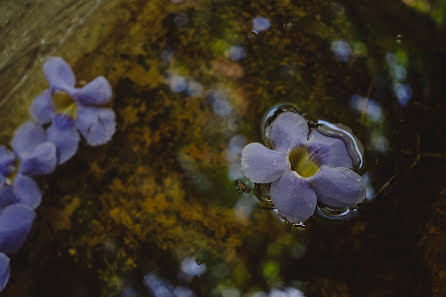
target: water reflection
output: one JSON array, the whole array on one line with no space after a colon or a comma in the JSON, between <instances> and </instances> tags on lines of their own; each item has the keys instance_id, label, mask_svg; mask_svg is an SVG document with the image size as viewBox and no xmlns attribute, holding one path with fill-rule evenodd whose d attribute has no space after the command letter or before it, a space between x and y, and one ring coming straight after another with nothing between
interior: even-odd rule
<instances>
[{"instance_id":1,"label":"water reflection","mask_svg":"<svg viewBox=\"0 0 446 297\"><path fill-rule=\"evenodd\" d=\"M196 97L198 97L202 95L204 89L201 83L192 79L189 79L187 85L187 91L188 95L195 98Z\"/></svg>"},{"instance_id":2,"label":"water reflection","mask_svg":"<svg viewBox=\"0 0 446 297\"><path fill-rule=\"evenodd\" d=\"M240 297L241 295L240 291L236 288L232 287L223 287L221 290L221 296L224 297Z\"/></svg>"},{"instance_id":3,"label":"water reflection","mask_svg":"<svg viewBox=\"0 0 446 297\"><path fill-rule=\"evenodd\" d=\"M137 293L136 293L135 289L128 287L126 288L124 288L121 294L121 297L137 297Z\"/></svg>"},{"instance_id":4,"label":"water reflection","mask_svg":"<svg viewBox=\"0 0 446 297\"><path fill-rule=\"evenodd\" d=\"M177 297L192 297L196 296L194 292L189 288L183 286L179 286L174 289L174 296Z\"/></svg>"},{"instance_id":5,"label":"water reflection","mask_svg":"<svg viewBox=\"0 0 446 297\"><path fill-rule=\"evenodd\" d=\"M402 106L406 106L411 98L412 96L412 89L409 84L407 84L395 83L393 86L393 90L399 102Z\"/></svg>"},{"instance_id":6,"label":"water reflection","mask_svg":"<svg viewBox=\"0 0 446 297\"><path fill-rule=\"evenodd\" d=\"M241 156L241 152L243 148L247 142L246 137L240 134L238 134L230 138L226 153L226 159L228 162L228 173L231 180L234 180L245 177L241 171L241 166L240 162Z\"/></svg>"},{"instance_id":7,"label":"water reflection","mask_svg":"<svg viewBox=\"0 0 446 297\"><path fill-rule=\"evenodd\" d=\"M366 188L366 199L369 200L373 199L373 198L375 194L375 190L371 182L371 180L369 172L365 172L362 176L363 183L365 184Z\"/></svg>"},{"instance_id":8,"label":"water reflection","mask_svg":"<svg viewBox=\"0 0 446 297\"><path fill-rule=\"evenodd\" d=\"M231 60L236 61L238 61L244 58L245 56L245 51L243 47L236 45L235 45L228 48L225 53L225 56Z\"/></svg>"},{"instance_id":9,"label":"water reflection","mask_svg":"<svg viewBox=\"0 0 446 297\"><path fill-rule=\"evenodd\" d=\"M231 114L233 110L231 105L228 101L230 92L229 91L229 90L225 88L219 87L208 92L208 101L212 107L213 111L219 116L223 118L229 117Z\"/></svg>"},{"instance_id":10,"label":"water reflection","mask_svg":"<svg viewBox=\"0 0 446 297\"><path fill-rule=\"evenodd\" d=\"M181 269L183 273L190 277L200 276L201 275L205 272L207 268L206 264L202 263L203 264L198 264L195 258L189 257L182 260L181 265Z\"/></svg>"},{"instance_id":11,"label":"water reflection","mask_svg":"<svg viewBox=\"0 0 446 297\"><path fill-rule=\"evenodd\" d=\"M172 48L168 47L166 47L161 53L161 60L168 63L173 61L174 59L174 50Z\"/></svg>"},{"instance_id":12,"label":"water reflection","mask_svg":"<svg viewBox=\"0 0 446 297\"><path fill-rule=\"evenodd\" d=\"M252 31L257 34L258 34L265 31L269 29L270 25L270 23L268 19L264 17L258 16L252 20L252 27L253 27Z\"/></svg>"},{"instance_id":13,"label":"water reflection","mask_svg":"<svg viewBox=\"0 0 446 297\"><path fill-rule=\"evenodd\" d=\"M251 297L305 297L305 296L302 291L296 288L292 287L286 287L282 289L272 289L271 291L267 292L256 292L251 295L248 296Z\"/></svg>"},{"instance_id":14,"label":"water reflection","mask_svg":"<svg viewBox=\"0 0 446 297\"><path fill-rule=\"evenodd\" d=\"M191 181L195 187L199 190L203 191L203 192L211 190L211 183L207 176L202 173L198 167L195 160L188 155L188 154L184 152L180 152L177 157L177 161L178 161L182 169L186 172L187 176Z\"/></svg>"},{"instance_id":15,"label":"water reflection","mask_svg":"<svg viewBox=\"0 0 446 297\"><path fill-rule=\"evenodd\" d=\"M152 273L151 274L147 274L144 278L144 282L146 285L150 290L154 297L174 297L174 289L172 285L167 281L163 279Z\"/></svg>"},{"instance_id":16,"label":"water reflection","mask_svg":"<svg viewBox=\"0 0 446 297\"><path fill-rule=\"evenodd\" d=\"M186 90L187 86L187 84L186 79L182 76L176 75L172 75L172 76L168 78L169 87L173 92L180 93Z\"/></svg>"},{"instance_id":17,"label":"water reflection","mask_svg":"<svg viewBox=\"0 0 446 297\"><path fill-rule=\"evenodd\" d=\"M365 114L374 122L381 122L383 119L383 114L382 109L379 103L373 99L365 97L360 96L356 94L350 98L350 104L352 108L360 112Z\"/></svg>"},{"instance_id":18,"label":"water reflection","mask_svg":"<svg viewBox=\"0 0 446 297\"><path fill-rule=\"evenodd\" d=\"M389 142L386 136L382 135L379 130L375 130L371 136L370 143L371 148L379 152L384 152L388 151L389 147Z\"/></svg>"},{"instance_id":19,"label":"water reflection","mask_svg":"<svg viewBox=\"0 0 446 297\"><path fill-rule=\"evenodd\" d=\"M244 221L248 220L253 211L255 207L258 203L257 200L252 193L248 193L250 194L243 194L242 196L237 202L234 208L234 211L237 218Z\"/></svg>"},{"instance_id":20,"label":"water reflection","mask_svg":"<svg viewBox=\"0 0 446 297\"><path fill-rule=\"evenodd\" d=\"M385 58L389 68L390 75L392 79L392 90L398 101L402 106L406 106L409 102L412 97L412 88L408 83L404 83L407 77L407 73L406 66L408 62L407 54L400 50L397 54L391 53L387 53Z\"/></svg>"},{"instance_id":21,"label":"water reflection","mask_svg":"<svg viewBox=\"0 0 446 297\"><path fill-rule=\"evenodd\" d=\"M337 59L342 62L347 62L352 54L352 50L348 42L341 40L334 40L331 44L331 49Z\"/></svg>"},{"instance_id":22,"label":"water reflection","mask_svg":"<svg viewBox=\"0 0 446 297\"><path fill-rule=\"evenodd\" d=\"M131 11L110 8L110 15L122 13L125 17L117 32L105 37L103 50L95 50L94 44L88 45L88 52L70 56L86 74L91 64L100 69L106 60L108 69L116 67L114 86L122 90L116 102L121 122L130 122L128 129L120 126L119 137L114 144L97 154L84 155L64 174L68 176L78 173L77 166L90 167L79 176L82 187L59 186L58 179L47 188L50 196L68 193L82 202L67 223L74 232L54 235L55 239L74 233L66 242L75 244L82 266L93 264L94 273L109 276L101 286L113 286L113 278L121 263L113 257L106 268L95 262L97 246L103 243L103 235L114 239L113 254L124 254L137 263L136 272L140 271L139 245L152 245L166 253L168 259L151 264L158 276L169 277L171 296L187 296L194 293L187 287L175 287L175 271L170 265L178 250L199 249L211 254L215 251L228 263L226 255L235 251L250 272L249 279L235 283L231 264L226 265L227 273L216 280L226 283L228 295L234 287L244 297L248 285L264 288L260 296L295 296L284 288L269 290L256 265L258 258L263 264L265 245L282 239L287 231L295 237L282 245L293 246L296 234L272 218L269 211L252 213L255 203L250 194L220 193L233 184L226 179L241 178L239 153L247 141L241 132L251 140L259 136L257 128L261 114L267 107L281 100L291 100L310 113L329 118L341 116L340 121L360 124L361 140L374 129L370 148L385 151L389 145L384 131L399 127L383 122L388 103L382 95L360 93L363 97L352 107L365 115L347 113L341 101L327 99L364 87L382 67L372 59L387 51L386 37L379 33L380 27L358 15L354 17L362 24L349 24L347 19L355 10L356 3L351 1L345 14L342 5L336 6L345 22L326 22L330 13L311 2L294 7L293 1L279 1L285 6L277 6L275 2L244 3L235 1L211 1L208 6L196 1L170 0L181 5L168 4L157 1L131 1ZM291 278L308 264L314 265L308 272L307 279L314 278L328 296L333 292L318 280L325 277L330 278L337 272L323 269L342 262L344 266L337 279L359 269L351 262L350 252L356 253L368 238L379 238L366 250L372 262L386 251L378 242L385 242L380 225L371 226L369 236L350 235L350 224L345 224L344 232L334 231L330 241L318 232L308 241L309 249L329 243L328 251L333 250L333 257L322 248L311 251L309 262L297 263L289 261L290 253L282 253L280 272L284 280ZM408 104L412 93L422 89L403 80L411 76L409 68L395 67L388 75L396 78L394 103ZM351 62L362 49L350 36L356 36L366 41L370 51L370 59L355 60L355 65L338 65L325 59L324 54ZM366 181L385 175L382 163L399 165L398 156L390 162L372 151L376 159L368 159L374 164L362 178ZM206 101L205 94L222 84L235 95L242 93L244 102L234 95ZM67 218L63 209L69 199L48 199L52 218ZM364 283L358 277L358 283L350 279L351 291L359 295L362 290L377 290L376 294L383 293L373 280ZM150 67L144 67L138 75L127 76L125 68L134 71L138 55L144 56ZM253 24L252 28L259 36L250 32L253 11L270 19L264 27ZM216 284L206 279L215 266L206 260L207 271L198 285L206 290ZM221 122L239 113L237 132L227 130ZM144 83L170 72L177 75L159 86ZM217 39L223 40L220 52L214 52L211 47ZM397 274L383 267L386 279L398 279ZM340 75L339 70L348 72L348 80L332 80ZM366 38L368 26L376 33L376 39ZM47 236L39 236L35 244L45 246ZM374 215L357 218L366 223L373 222ZM278 267L270 263L265 270L275 273ZM93 221L95 228L86 228L83 237L75 238ZM227 199L234 199L224 207L219 208L219 203ZM393 222L382 212L378 211L384 222ZM244 76L238 79L240 71L235 65L243 66ZM404 32L405 44L411 37L409 32ZM199 99L195 100L181 100L183 95ZM345 248L346 253L336 253L340 245ZM95 195L99 184L104 195ZM392 257L388 257L392 268L397 266ZM127 290L125 296L134 297L134 291ZM250 219L239 229L237 222ZM367 186L367 198L373 196ZM63 240L54 245L66 246ZM247 247L243 246L248 241L255 242ZM39 266L46 268L45 258ZM29 259L37 259L35 251ZM329 43L335 38L339 45ZM419 44L419 54L425 45ZM88 180L95 182L90 188ZM365 279L377 271L372 270ZM390 41L396 36L392 31Z\"/></svg>"},{"instance_id":23,"label":"water reflection","mask_svg":"<svg viewBox=\"0 0 446 297\"><path fill-rule=\"evenodd\" d=\"M182 26L186 26L189 22L189 20L187 14L183 13L179 13L174 17L174 21L176 25L181 27Z\"/></svg>"}]
</instances>

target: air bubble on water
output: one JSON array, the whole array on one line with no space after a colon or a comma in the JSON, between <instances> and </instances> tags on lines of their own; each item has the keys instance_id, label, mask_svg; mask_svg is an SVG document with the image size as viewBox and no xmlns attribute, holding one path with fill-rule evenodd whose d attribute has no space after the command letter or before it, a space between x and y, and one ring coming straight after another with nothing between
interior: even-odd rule
<instances>
[{"instance_id":1,"label":"air bubble on water","mask_svg":"<svg viewBox=\"0 0 446 297\"><path fill-rule=\"evenodd\" d=\"M350 218L355 215L356 215L358 211L356 207L336 208L321 204L318 204L316 211L319 215L325 218L335 220L342 220Z\"/></svg>"},{"instance_id":2,"label":"air bubble on water","mask_svg":"<svg viewBox=\"0 0 446 297\"><path fill-rule=\"evenodd\" d=\"M271 148L273 147L273 144L268 134L269 129L267 129L278 116L280 114L284 112L293 112L298 113L298 109L297 105L290 103L279 103L274 106L266 112L261 123L261 131L262 137L264 144Z\"/></svg>"},{"instance_id":3,"label":"air bubble on water","mask_svg":"<svg viewBox=\"0 0 446 297\"><path fill-rule=\"evenodd\" d=\"M318 125L319 125L316 129L323 134L327 136L334 137L341 139L346 145L348 153L353 162L354 166L356 170L360 170L364 168L364 161L363 157L364 153L364 148L360 141L353 133L351 129L347 126L339 123L335 124L322 120L318 120Z\"/></svg>"}]
</instances>

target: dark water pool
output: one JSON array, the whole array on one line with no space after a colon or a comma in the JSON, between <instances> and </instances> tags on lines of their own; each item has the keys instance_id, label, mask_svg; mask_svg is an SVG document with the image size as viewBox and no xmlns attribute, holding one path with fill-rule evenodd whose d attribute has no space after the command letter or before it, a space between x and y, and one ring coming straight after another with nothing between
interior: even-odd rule
<instances>
[{"instance_id":1,"label":"dark water pool","mask_svg":"<svg viewBox=\"0 0 446 297\"><path fill-rule=\"evenodd\" d=\"M111 106L117 114L117 130L112 140L104 146L91 147L82 142L76 156L52 174L38 179L44 195L36 220L25 244L18 254L11 256L11 279L1 296L126 296L185 297L189 296L260 297L446 296L446 199L445 168L446 4L443 0L362 1L325 1L141 0L23 1L4 0L0 4L0 142L7 145L15 128L28 118L27 110L33 99L47 87L41 69L46 57L54 55L61 56L71 64L78 79L88 81L101 74L110 80L114 94ZM367 200L358 207L356 215L347 220L332 220L316 215L303 227L294 227L284 223L272 212L259 205L253 193L240 191L240 151L247 142L262 141L261 126L264 113L280 102L292 103L309 119L343 123L351 128L364 145L365 168L362 173L367 183Z\"/></svg>"}]
</instances>

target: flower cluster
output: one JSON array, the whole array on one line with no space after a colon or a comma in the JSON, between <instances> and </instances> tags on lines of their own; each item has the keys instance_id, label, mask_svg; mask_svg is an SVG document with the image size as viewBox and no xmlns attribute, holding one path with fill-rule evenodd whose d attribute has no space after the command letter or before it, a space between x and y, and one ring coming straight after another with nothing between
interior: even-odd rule
<instances>
[{"instance_id":1,"label":"flower cluster","mask_svg":"<svg viewBox=\"0 0 446 297\"><path fill-rule=\"evenodd\" d=\"M270 192L271 200L278 212L291 222L299 222L304 221L313 215L318 201L327 206L335 208L342 208L355 206L365 198L365 188L360 175L352 170L354 163L348 152L346 144L342 139L325 135L318 129L309 130L306 120L298 114L293 112L282 112L270 125L265 132L272 143L273 149L270 149L259 143L250 143L243 148L241 162L242 170L246 177L255 183L271 183Z\"/></svg>"},{"instance_id":2,"label":"flower cluster","mask_svg":"<svg viewBox=\"0 0 446 297\"><path fill-rule=\"evenodd\" d=\"M32 177L51 174L57 167L72 158L77 151L81 133L88 144L94 146L103 144L109 141L115 132L115 114L112 109L99 106L109 102L112 96L112 89L105 77L99 76L81 88L75 88L75 76L70 66L60 57L49 57L43 67L43 72L49 84L49 88L39 95L33 102L29 110L33 120L25 122L15 132L10 144L11 150L0 144L0 292L4 289L9 279L10 272L9 259L7 255L16 253L23 244L31 228L36 215L35 210L41 203L42 194L38 185Z\"/></svg>"}]
</instances>

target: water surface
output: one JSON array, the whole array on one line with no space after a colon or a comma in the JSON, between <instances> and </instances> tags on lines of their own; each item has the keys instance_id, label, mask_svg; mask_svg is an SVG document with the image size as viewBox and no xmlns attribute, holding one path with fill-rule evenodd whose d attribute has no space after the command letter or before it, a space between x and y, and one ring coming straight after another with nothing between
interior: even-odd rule
<instances>
[{"instance_id":1,"label":"water surface","mask_svg":"<svg viewBox=\"0 0 446 297\"><path fill-rule=\"evenodd\" d=\"M38 179L44 190L44 198L30 236L19 254L12 257L12 273L10 281L2 296L173 296L186 297L189 288L197 296L446 296L446 212L444 175L445 163L445 86L443 73L446 69L445 4L441 1L377 1L361 3L354 1L199 1L134 0L31 1L21 2L6 0L0 4L1 27L0 32L0 141L7 144L16 126L28 118L27 109L33 98L47 87L41 69L47 55L60 55L72 65L78 79L87 81L104 74L110 81L114 91L113 108L117 114L117 132L109 144L93 148L82 143L76 156L50 176ZM364 170L368 183L368 198L350 220L332 220L316 215L303 228L286 225L272 212L259 205L252 191L245 193L237 186L237 179L242 178L239 161L241 148L247 143L262 140L261 124L265 112L280 102L293 103L308 119L348 125L364 146ZM160 286L170 295L160 295Z\"/></svg>"}]
</instances>

